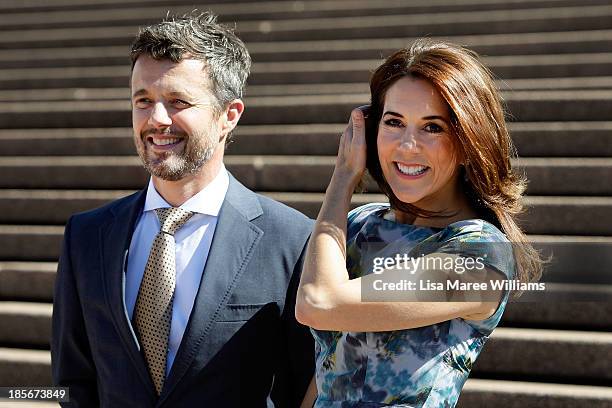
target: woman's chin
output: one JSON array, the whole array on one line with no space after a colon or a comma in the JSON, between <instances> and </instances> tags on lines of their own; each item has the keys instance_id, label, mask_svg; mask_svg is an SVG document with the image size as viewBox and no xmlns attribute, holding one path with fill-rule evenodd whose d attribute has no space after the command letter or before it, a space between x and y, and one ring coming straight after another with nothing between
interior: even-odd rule
<instances>
[{"instance_id":1,"label":"woman's chin","mask_svg":"<svg viewBox=\"0 0 612 408\"><path fill-rule=\"evenodd\" d=\"M425 193L415 192L398 191L392 190L395 195L402 203L417 206L419 202L425 198Z\"/></svg>"}]
</instances>

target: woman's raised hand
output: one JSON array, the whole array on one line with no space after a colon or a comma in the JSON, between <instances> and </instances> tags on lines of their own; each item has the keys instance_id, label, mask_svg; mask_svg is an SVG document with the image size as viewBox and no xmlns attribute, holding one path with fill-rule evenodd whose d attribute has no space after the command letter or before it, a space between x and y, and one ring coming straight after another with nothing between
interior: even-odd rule
<instances>
[{"instance_id":1,"label":"woman's raised hand","mask_svg":"<svg viewBox=\"0 0 612 408\"><path fill-rule=\"evenodd\" d=\"M367 115L369 105L366 105L353 109L348 125L341 137L334 172L334 177L338 177L342 180L349 183L351 190L358 184L366 168L366 144L365 133L366 127L364 115Z\"/></svg>"}]
</instances>

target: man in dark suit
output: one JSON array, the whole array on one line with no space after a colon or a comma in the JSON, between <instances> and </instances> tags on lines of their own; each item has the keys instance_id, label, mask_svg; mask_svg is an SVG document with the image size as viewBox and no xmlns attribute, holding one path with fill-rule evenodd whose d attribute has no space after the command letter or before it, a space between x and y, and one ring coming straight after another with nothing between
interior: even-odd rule
<instances>
[{"instance_id":1,"label":"man in dark suit","mask_svg":"<svg viewBox=\"0 0 612 408\"><path fill-rule=\"evenodd\" d=\"M222 165L225 145L243 112L242 92L250 67L250 58L242 41L208 14L169 19L140 31L132 47L132 114L135 146L151 178L146 189L100 208L72 216L67 224L57 278L53 318L52 365L55 385L69 387L71 401L64 406L87 407L298 407L313 372L313 344L308 329L294 321L294 302L304 250L312 225L310 220L298 212L250 191L231 176Z\"/></svg>"}]
</instances>

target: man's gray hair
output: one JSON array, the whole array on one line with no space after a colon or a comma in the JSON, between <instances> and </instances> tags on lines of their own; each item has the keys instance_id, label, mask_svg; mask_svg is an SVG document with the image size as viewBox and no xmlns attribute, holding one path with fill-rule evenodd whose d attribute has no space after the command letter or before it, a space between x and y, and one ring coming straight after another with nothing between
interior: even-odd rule
<instances>
[{"instance_id":1,"label":"man's gray hair","mask_svg":"<svg viewBox=\"0 0 612 408\"><path fill-rule=\"evenodd\" d=\"M194 12L181 16L168 16L161 22L141 29L133 42L130 55L133 68L139 56L145 54L157 60L167 59L177 63L187 58L204 61L211 81L212 91L219 105L215 107L220 112L233 100L242 97L246 81L250 71L251 59L245 44L237 37L232 28L228 27L217 22L217 16L209 12Z\"/></svg>"}]
</instances>

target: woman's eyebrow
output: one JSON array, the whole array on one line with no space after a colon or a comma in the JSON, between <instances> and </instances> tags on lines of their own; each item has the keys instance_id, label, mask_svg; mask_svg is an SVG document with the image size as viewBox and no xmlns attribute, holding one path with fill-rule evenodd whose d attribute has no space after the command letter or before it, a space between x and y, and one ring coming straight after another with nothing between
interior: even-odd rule
<instances>
[{"instance_id":1,"label":"woman's eyebrow","mask_svg":"<svg viewBox=\"0 0 612 408\"><path fill-rule=\"evenodd\" d=\"M433 116L427 116L422 118L425 120L440 120L446 123L448 123L448 120L445 118L441 116L437 115L431 115Z\"/></svg>"},{"instance_id":2,"label":"woman's eyebrow","mask_svg":"<svg viewBox=\"0 0 612 408\"><path fill-rule=\"evenodd\" d=\"M400 114L396 112L392 111L387 111L383 113L383 116L388 115L394 116L396 117L403 118L403 115Z\"/></svg>"},{"instance_id":3,"label":"woman's eyebrow","mask_svg":"<svg viewBox=\"0 0 612 408\"><path fill-rule=\"evenodd\" d=\"M440 120L447 124L448 124L448 120L445 117L437 115L432 115L421 118L424 120ZM394 117L404 118L402 117L404 116L399 113L392 111L387 111L383 113L383 116L387 115L396 116Z\"/></svg>"}]
</instances>

